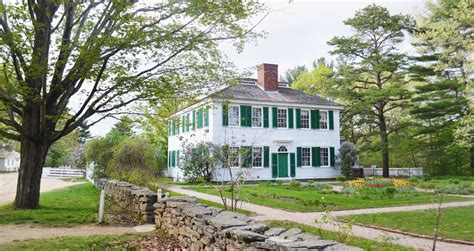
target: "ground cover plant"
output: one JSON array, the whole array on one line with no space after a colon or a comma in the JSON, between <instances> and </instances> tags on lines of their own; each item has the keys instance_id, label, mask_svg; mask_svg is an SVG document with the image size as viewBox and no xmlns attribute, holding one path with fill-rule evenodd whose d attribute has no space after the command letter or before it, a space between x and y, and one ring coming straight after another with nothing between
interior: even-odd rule
<instances>
[{"instance_id":1,"label":"ground cover plant","mask_svg":"<svg viewBox=\"0 0 474 251\"><path fill-rule=\"evenodd\" d=\"M344 219L351 220L366 225L370 225L398 230L402 231L430 236L432 236L436 225L436 209L431 210L404 212L383 213L363 215L344 216ZM442 238L454 239L474 242L474 206L470 206L466 207L444 208L441 212L439 235Z\"/></svg>"},{"instance_id":2,"label":"ground cover plant","mask_svg":"<svg viewBox=\"0 0 474 251\"><path fill-rule=\"evenodd\" d=\"M275 182L263 182L258 185L246 185L241 188L241 200L261 205L293 211L305 212L333 210L341 210L382 207L419 204L436 203L438 200L436 194L416 192L413 187L399 186L401 187L387 187L382 189L367 187L346 186L341 193L332 190L330 185L317 183L313 183L299 186L295 183L291 185L282 184ZM190 186L185 188L214 195L218 195L216 190L207 186ZM463 201L470 199L466 198L452 196L446 196L444 201ZM229 196L228 192L224 191L224 195Z\"/></svg>"},{"instance_id":3,"label":"ground cover plant","mask_svg":"<svg viewBox=\"0 0 474 251\"><path fill-rule=\"evenodd\" d=\"M419 180L415 179L417 188L425 189L434 190L435 192L447 194L474 194L474 177L464 176L460 176L458 177L434 177L433 179L427 178Z\"/></svg>"},{"instance_id":4,"label":"ground cover plant","mask_svg":"<svg viewBox=\"0 0 474 251\"><path fill-rule=\"evenodd\" d=\"M385 241L382 237L380 241L375 241L353 236L349 236L344 243L348 245L359 247L365 250L379 250L409 251L416 250L413 248L409 248L394 244L389 241ZM324 239L329 240L334 240L339 241L337 233L332 231L325 230L310 226L302 224L295 223L290 221L278 221L274 220L266 223L271 227L277 227L292 228L296 227L299 228L305 232L315 235L320 236Z\"/></svg>"},{"instance_id":5,"label":"ground cover plant","mask_svg":"<svg viewBox=\"0 0 474 251\"><path fill-rule=\"evenodd\" d=\"M29 223L53 226L71 226L79 224L89 224L98 222L96 216L98 208L100 191L89 183L84 183L43 193L40 200L40 204L38 209L30 210L14 210L12 205L5 205L0 207L0 224L16 224Z\"/></svg>"}]
</instances>

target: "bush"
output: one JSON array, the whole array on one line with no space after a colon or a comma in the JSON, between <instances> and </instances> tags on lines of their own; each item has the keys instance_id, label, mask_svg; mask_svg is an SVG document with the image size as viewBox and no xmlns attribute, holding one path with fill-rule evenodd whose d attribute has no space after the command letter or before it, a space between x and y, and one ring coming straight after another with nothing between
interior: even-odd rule
<instances>
[{"instance_id":1,"label":"bush","mask_svg":"<svg viewBox=\"0 0 474 251\"><path fill-rule=\"evenodd\" d=\"M387 197L388 198L392 198L396 195L394 194L397 193L397 189L393 187L386 187L383 191L383 195Z\"/></svg>"},{"instance_id":2,"label":"bush","mask_svg":"<svg viewBox=\"0 0 474 251\"><path fill-rule=\"evenodd\" d=\"M188 180L196 182L199 179L203 179L207 182L210 182L214 176L219 160L216 156L217 156L221 149L216 145L210 142L202 142L195 144L189 144L184 146L183 155L180 159L184 162L180 165L183 169L184 175Z\"/></svg>"},{"instance_id":3,"label":"bush","mask_svg":"<svg viewBox=\"0 0 474 251\"><path fill-rule=\"evenodd\" d=\"M272 182L270 181L261 181L259 184L259 186L266 187L268 187L272 185Z\"/></svg>"},{"instance_id":4,"label":"bush","mask_svg":"<svg viewBox=\"0 0 474 251\"><path fill-rule=\"evenodd\" d=\"M347 180L348 179L344 176L339 176L335 179L338 181L343 182Z\"/></svg>"},{"instance_id":5,"label":"bush","mask_svg":"<svg viewBox=\"0 0 474 251\"><path fill-rule=\"evenodd\" d=\"M435 191L439 193L452 194L469 194L470 192L470 190L453 184L440 184L436 186Z\"/></svg>"},{"instance_id":6,"label":"bush","mask_svg":"<svg viewBox=\"0 0 474 251\"><path fill-rule=\"evenodd\" d=\"M448 181L449 183L456 184L456 185L460 183L460 180L455 178L450 178Z\"/></svg>"},{"instance_id":7,"label":"bush","mask_svg":"<svg viewBox=\"0 0 474 251\"><path fill-rule=\"evenodd\" d=\"M435 184L431 182L423 182L419 184L418 187L424 189L433 189L435 188Z\"/></svg>"},{"instance_id":8,"label":"bush","mask_svg":"<svg viewBox=\"0 0 474 251\"><path fill-rule=\"evenodd\" d=\"M352 168L357 161L358 159L357 155L358 155L356 146L355 145L347 141L342 143L340 147L339 152L336 158L336 162L337 166L339 166L341 170L341 174L347 178L352 178L353 174L352 173Z\"/></svg>"},{"instance_id":9,"label":"bush","mask_svg":"<svg viewBox=\"0 0 474 251\"><path fill-rule=\"evenodd\" d=\"M416 183L418 182L418 178L416 177L411 177L410 179L409 177L409 182Z\"/></svg>"},{"instance_id":10,"label":"bush","mask_svg":"<svg viewBox=\"0 0 474 251\"><path fill-rule=\"evenodd\" d=\"M289 185L292 189L299 190L301 186L301 183L297 181L291 181L289 184Z\"/></svg>"}]
</instances>

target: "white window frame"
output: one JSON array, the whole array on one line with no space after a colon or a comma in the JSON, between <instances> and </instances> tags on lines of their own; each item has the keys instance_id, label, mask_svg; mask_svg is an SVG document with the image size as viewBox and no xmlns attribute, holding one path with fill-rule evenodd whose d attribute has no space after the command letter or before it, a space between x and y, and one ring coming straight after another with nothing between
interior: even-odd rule
<instances>
[{"instance_id":1,"label":"white window frame","mask_svg":"<svg viewBox=\"0 0 474 251\"><path fill-rule=\"evenodd\" d=\"M259 106L252 106L251 109L251 127L254 128L262 128L263 126L263 107ZM253 114L254 116L253 110L255 109L259 109L260 111L260 126L254 126L254 118Z\"/></svg>"},{"instance_id":2,"label":"white window frame","mask_svg":"<svg viewBox=\"0 0 474 251\"><path fill-rule=\"evenodd\" d=\"M278 107L277 110L277 128L282 129L288 129L288 108L282 108ZM286 112L286 126L284 127L280 127L279 124L279 111L281 110L285 110Z\"/></svg>"},{"instance_id":3,"label":"white window frame","mask_svg":"<svg viewBox=\"0 0 474 251\"><path fill-rule=\"evenodd\" d=\"M301 167L311 167L312 154L312 150L311 147L301 147ZM309 158L308 165L304 165L303 162L303 149L309 149Z\"/></svg>"},{"instance_id":4,"label":"white window frame","mask_svg":"<svg viewBox=\"0 0 474 251\"><path fill-rule=\"evenodd\" d=\"M203 127L201 128L205 128L210 126L208 124L207 127L205 123L206 119L206 118L208 114L206 111L207 111L207 108L204 107L202 110L203 115L203 119L202 123Z\"/></svg>"},{"instance_id":5,"label":"white window frame","mask_svg":"<svg viewBox=\"0 0 474 251\"><path fill-rule=\"evenodd\" d=\"M252 149L252 168L263 168L263 164L264 160L263 159L264 151L263 147L259 146L253 146ZM261 149L260 156L260 162L261 160L260 166L254 166L254 149L257 148Z\"/></svg>"},{"instance_id":6,"label":"white window frame","mask_svg":"<svg viewBox=\"0 0 474 251\"><path fill-rule=\"evenodd\" d=\"M240 106L236 105L229 105L228 108L228 126L231 127L240 127L240 119L241 115L240 112ZM231 125L231 115L230 117L231 112L230 112L232 108L236 108L237 110L237 125Z\"/></svg>"},{"instance_id":7,"label":"white window frame","mask_svg":"<svg viewBox=\"0 0 474 251\"><path fill-rule=\"evenodd\" d=\"M311 129L311 111L308 109L301 109L300 113L300 117L301 129ZM302 117L303 111L308 112L308 126L307 128L303 127L303 121Z\"/></svg>"},{"instance_id":8,"label":"white window frame","mask_svg":"<svg viewBox=\"0 0 474 251\"><path fill-rule=\"evenodd\" d=\"M229 167L232 168L240 168L241 164L241 160L240 147L236 146L229 146L229 157L228 155L229 161L228 159L229 163ZM230 156L231 158L231 151L232 153L231 149L233 148L237 148L237 154L238 166L235 166L231 165ZM233 155L232 157L234 157Z\"/></svg>"},{"instance_id":9,"label":"white window frame","mask_svg":"<svg viewBox=\"0 0 474 251\"><path fill-rule=\"evenodd\" d=\"M319 129L322 130L329 130L329 115L328 110L320 110L319 113ZM326 121L325 119L326 124L326 128L322 128L321 124L322 120L322 118L321 113L325 113L326 115Z\"/></svg>"},{"instance_id":10,"label":"white window frame","mask_svg":"<svg viewBox=\"0 0 474 251\"><path fill-rule=\"evenodd\" d=\"M330 148L328 147L320 147L320 167L330 167ZM323 165L322 150L322 149L326 149L327 151L327 165Z\"/></svg>"}]
</instances>

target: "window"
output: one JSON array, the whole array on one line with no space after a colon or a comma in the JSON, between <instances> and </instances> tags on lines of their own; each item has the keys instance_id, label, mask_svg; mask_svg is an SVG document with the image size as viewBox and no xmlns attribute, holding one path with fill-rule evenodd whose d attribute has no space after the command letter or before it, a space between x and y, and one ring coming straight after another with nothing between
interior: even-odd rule
<instances>
[{"instance_id":1,"label":"window","mask_svg":"<svg viewBox=\"0 0 474 251\"><path fill-rule=\"evenodd\" d=\"M329 166L329 150L330 149L321 147L320 150L320 154L321 166Z\"/></svg>"},{"instance_id":2,"label":"window","mask_svg":"<svg viewBox=\"0 0 474 251\"><path fill-rule=\"evenodd\" d=\"M208 127L208 123L207 125L208 121L207 123L208 120L207 115L208 117L208 113L206 109L203 109L202 112L203 116L203 120L202 124L203 122L203 127Z\"/></svg>"},{"instance_id":3,"label":"window","mask_svg":"<svg viewBox=\"0 0 474 251\"><path fill-rule=\"evenodd\" d=\"M288 151L286 147L285 146L281 146L278 148L278 152L287 152Z\"/></svg>"},{"instance_id":4,"label":"window","mask_svg":"<svg viewBox=\"0 0 474 251\"><path fill-rule=\"evenodd\" d=\"M229 166L232 167L240 167L239 147L229 147Z\"/></svg>"},{"instance_id":5,"label":"window","mask_svg":"<svg viewBox=\"0 0 474 251\"><path fill-rule=\"evenodd\" d=\"M308 110L301 110L301 128L310 128L310 111Z\"/></svg>"},{"instance_id":6,"label":"window","mask_svg":"<svg viewBox=\"0 0 474 251\"><path fill-rule=\"evenodd\" d=\"M255 167L262 167L262 160L263 148L261 147L253 147L252 152L252 166Z\"/></svg>"},{"instance_id":7,"label":"window","mask_svg":"<svg viewBox=\"0 0 474 251\"><path fill-rule=\"evenodd\" d=\"M328 112L326 111L320 111L319 116L320 114L320 129L328 129Z\"/></svg>"},{"instance_id":8,"label":"window","mask_svg":"<svg viewBox=\"0 0 474 251\"><path fill-rule=\"evenodd\" d=\"M229 109L229 126L239 126L240 118L240 108L237 106L230 106Z\"/></svg>"},{"instance_id":9,"label":"window","mask_svg":"<svg viewBox=\"0 0 474 251\"><path fill-rule=\"evenodd\" d=\"M279 107L277 117L278 118L277 123L278 121L278 128L287 128L287 109L284 108L280 109Z\"/></svg>"},{"instance_id":10,"label":"window","mask_svg":"<svg viewBox=\"0 0 474 251\"><path fill-rule=\"evenodd\" d=\"M302 166L311 166L311 148L307 147L303 147L302 149L301 147L301 162Z\"/></svg>"},{"instance_id":11,"label":"window","mask_svg":"<svg viewBox=\"0 0 474 251\"><path fill-rule=\"evenodd\" d=\"M252 107L252 127L262 127L262 108L260 107Z\"/></svg>"}]
</instances>

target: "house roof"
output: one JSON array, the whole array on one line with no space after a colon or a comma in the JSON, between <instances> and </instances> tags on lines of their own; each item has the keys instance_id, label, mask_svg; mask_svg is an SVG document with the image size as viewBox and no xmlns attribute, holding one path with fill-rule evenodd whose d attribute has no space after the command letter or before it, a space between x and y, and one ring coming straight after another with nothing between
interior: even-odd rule
<instances>
[{"instance_id":1,"label":"house roof","mask_svg":"<svg viewBox=\"0 0 474 251\"><path fill-rule=\"evenodd\" d=\"M324 99L318 96L312 95L307 94L300 91L285 87L280 87L278 92L263 91L258 85L236 84L238 85L233 85L215 93L215 94L211 96L215 98L228 99L249 100L266 102L285 103L304 104L311 105L332 106L343 107L343 105L337 103L329 100Z\"/></svg>"},{"instance_id":2,"label":"house roof","mask_svg":"<svg viewBox=\"0 0 474 251\"><path fill-rule=\"evenodd\" d=\"M0 149L0 158L4 158L9 157L18 158L20 157L20 153L19 153L15 151L9 151L5 149Z\"/></svg>"}]
</instances>

